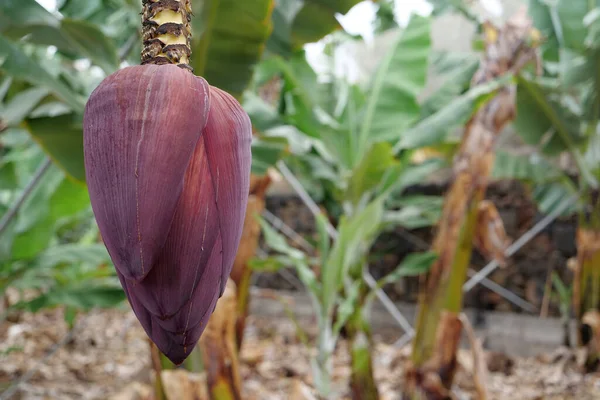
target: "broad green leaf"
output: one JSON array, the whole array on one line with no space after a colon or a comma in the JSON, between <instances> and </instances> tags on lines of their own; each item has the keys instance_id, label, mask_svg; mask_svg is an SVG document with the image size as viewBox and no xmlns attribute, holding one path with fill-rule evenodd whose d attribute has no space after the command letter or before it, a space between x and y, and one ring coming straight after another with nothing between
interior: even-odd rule
<instances>
[{"instance_id":1,"label":"broad green leaf","mask_svg":"<svg viewBox=\"0 0 600 400\"><path fill-rule=\"evenodd\" d=\"M61 22L61 33L66 36L67 41L71 44L71 49L75 50L81 55L89 59L95 64L100 66L108 75L118 69L119 64L119 60L116 47L113 41L105 36L101 30L95 25L86 21L69 19L64 18Z\"/></svg>"},{"instance_id":2,"label":"broad green leaf","mask_svg":"<svg viewBox=\"0 0 600 400\"><path fill-rule=\"evenodd\" d=\"M64 174L55 166L51 166L42 177L19 209L17 219L18 223L15 229L19 232L24 232L28 230L41 220L49 215L50 208L49 201L64 178Z\"/></svg>"},{"instance_id":3,"label":"broad green leaf","mask_svg":"<svg viewBox=\"0 0 600 400\"><path fill-rule=\"evenodd\" d=\"M0 4L0 33L4 32L12 27L19 27L29 25L39 25L58 26L58 22L56 17L50 13L35 0L3 0Z\"/></svg>"},{"instance_id":4,"label":"broad green leaf","mask_svg":"<svg viewBox=\"0 0 600 400\"><path fill-rule=\"evenodd\" d=\"M527 144L539 146L541 151L549 155L555 155L568 150L575 156L582 173L586 172L585 166L577 152L576 144L581 141L580 132L580 120L565 107L550 99L538 84L524 78L520 77L517 93L517 116L514 122L515 130Z\"/></svg>"},{"instance_id":5,"label":"broad green leaf","mask_svg":"<svg viewBox=\"0 0 600 400\"><path fill-rule=\"evenodd\" d=\"M405 207L398 211L387 212L384 217L384 223L388 226L401 227L410 230L430 227L436 224L439 219L441 212L438 214L431 214L417 206L408 206L410 207Z\"/></svg>"},{"instance_id":6,"label":"broad green leaf","mask_svg":"<svg viewBox=\"0 0 600 400\"><path fill-rule=\"evenodd\" d=\"M588 29L588 33L585 42L586 47L594 50L598 50L600 46L600 6L591 10L584 18L583 22L587 29Z\"/></svg>"},{"instance_id":7,"label":"broad green leaf","mask_svg":"<svg viewBox=\"0 0 600 400\"><path fill-rule=\"evenodd\" d=\"M480 105L494 96L496 91L505 84L510 82L513 77L507 76L506 77L480 85L474 87L437 112L419 122L407 130L403 132L398 142L394 148L395 152L405 149L412 149L439 143L444 140L449 132L465 125L468 121L475 113Z\"/></svg>"},{"instance_id":8,"label":"broad green leaf","mask_svg":"<svg viewBox=\"0 0 600 400\"><path fill-rule=\"evenodd\" d=\"M27 128L35 140L66 173L75 179L82 182L85 181L85 171L83 155L83 134L81 117L73 114L68 114L55 117L49 117L30 119L26 122Z\"/></svg>"},{"instance_id":9,"label":"broad green leaf","mask_svg":"<svg viewBox=\"0 0 600 400\"><path fill-rule=\"evenodd\" d=\"M586 163L589 167L591 171L596 177L600 177L600 124L597 124L595 128L591 130L591 132L584 155L584 159Z\"/></svg>"},{"instance_id":10,"label":"broad green leaf","mask_svg":"<svg viewBox=\"0 0 600 400\"><path fill-rule=\"evenodd\" d=\"M403 165L399 168L393 168L388 171L392 172L384 178L382 186L382 191L388 191L398 193L409 187L426 181L430 176L443 167L445 163L438 159L431 159L419 164L409 165Z\"/></svg>"},{"instance_id":11,"label":"broad green leaf","mask_svg":"<svg viewBox=\"0 0 600 400\"><path fill-rule=\"evenodd\" d=\"M72 109L62 102L56 101L48 101L50 102L45 102L37 107L29 114L29 118L54 117L71 113Z\"/></svg>"},{"instance_id":12,"label":"broad green leaf","mask_svg":"<svg viewBox=\"0 0 600 400\"><path fill-rule=\"evenodd\" d=\"M67 306L64 311L64 319L67 324L68 328L69 329L73 329L74 327L77 315L77 309L71 306Z\"/></svg>"},{"instance_id":13,"label":"broad green leaf","mask_svg":"<svg viewBox=\"0 0 600 400\"><path fill-rule=\"evenodd\" d=\"M19 128L9 128L0 135L0 144L5 148L18 148L22 149L27 147L31 142L31 137L25 129ZM1 160L6 161L7 155L5 154ZM18 158L12 161L19 161ZM14 151L18 151L20 150L12 149ZM13 157L12 153L9 158Z\"/></svg>"},{"instance_id":14,"label":"broad green leaf","mask_svg":"<svg viewBox=\"0 0 600 400\"><path fill-rule=\"evenodd\" d=\"M466 2L463 0L429 0L429 3L433 6L432 15L436 16L440 16L446 13L450 13L451 12L459 14L470 22L480 24L480 19L479 15L474 12L470 6L470 3Z\"/></svg>"},{"instance_id":15,"label":"broad green leaf","mask_svg":"<svg viewBox=\"0 0 600 400\"><path fill-rule=\"evenodd\" d=\"M597 61L594 58L579 54L567 49L561 49L560 52L561 56L560 65L560 79L561 83L564 88L572 87L583 84L584 85L593 81L596 77L597 68L596 70Z\"/></svg>"},{"instance_id":16,"label":"broad green leaf","mask_svg":"<svg viewBox=\"0 0 600 400\"><path fill-rule=\"evenodd\" d=\"M203 2L203 9L196 11L196 16L191 23L196 33L192 45L192 53L191 64L197 74L203 76L210 84L228 92L239 99L252 78L255 65L260 59L267 40L271 32L271 15L273 8L273 0L247 0L243 1L229 0L211 0Z\"/></svg>"},{"instance_id":17,"label":"broad green leaf","mask_svg":"<svg viewBox=\"0 0 600 400\"><path fill-rule=\"evenodd\" d=\"M410 22L381 64L374 79L363 121L360 134L359 148L364 148L369 140L373 142L398 138L406 129L417 121L420 115L420 109L417 98L425 86L429 55L431 47L430 28L430 19L418 16L413 16Z\"/></svg>"},{"instance_id":18,"label":"broad green leaf","mask_svg":"<svg viewBox=\"0 0 600 400\"><path fill-rule=\"evenodd\" d=\"M301 160L306 164L308 171L313 179L321 179L329 181L337 185L341 184L340 180L340 176L336 170L336 166L324 159L323 155L316 155L309 154L301 156Z\"/></svg>"},{"instance_id":19,"label":"broad green leaf","mask_svg":"<svg viewBox=\"0 0 600 400\"><path fill-rule=\"evenodd\" d=\"M35 257L48 246L55 233L56 226L56 222L51 213L51 200L60 184L65 179L63 173L56 166L51 166L31 193L20 208L14 225L10 228L13 233L12 241L10 247L10 254L6 254L1 257L9 257L15 260L28 260Z\"/></svg>"},{"instance_id":20,"label":"broad green leaf","mask_svg":"<svg viewBox=\"0 0 600 400\"><path fill-rule=\"evenodd\" d=\"M0 13L14 14L16 8L34 13L38 17L34 18L17 16L17 20L9 24L2 24L0 19L0 33L8 37L16 39L24 38L28 42L45 46L54 46L59 50L76 56L89 58L93 63L103 68L106 73L111 73L117 69L119 62L115 45L96 25L84 20L77 20L66 18L60 19L44 9L34 0L22 0L18 7L14 7L11 0L6 4L0 4Z\"/></svg>"},{"instance_id":21,"label":"broad green leaf","mask_svg":"<svg viewBox=\"0 0 600 400\"><path fill-rule=\"evenodd\" d=\"M316 42L328 34L335 30L341 29L341 26L336 17L335 11L315 1L307 0L296 15L291 28L291 49L298 49L307 43Z\"/></svg>"},{"instance_id":22,"label":"broad green leaf","mask_svg":"<svg viewBox=\"0 0 600 400\"><path fill-rule=\"evenodd\" d=\"M10 255L13 260L29 260L35 257L48 246L54 234L54 222L48 214L41 218L33 227L21 233L18 233L14 236Z\"/></svg>"},{"instance_id":23,"label":"broad green leaf","mask_svg":"<svg viewBox=\"0 0 600 400\"><path fill-rule=\"evenodd\" d=\"M444 71L444 83L425 99L421 107L421 115L424 117L431 115L453 102L456 98L468 89L473 76L479 67L480 61L477 57L471 55L467 56L463 56L459 58L462 62L457 65L453 65L447 59L446 61L449 65L445 66ZM435 60L431 63L435 66Z\"/></svg>"},{"instance_id":24,"label":"broad green leaf","mask_svg":"<svg viewBox=\"0 0 600 400\"><path fill-rule=\"evenodd\" d=\"M346 137L340 139L340 134L336 129L338 124L333 118L320 120L317 111L321 111L321 116L326 114L321 108L325 95L325 86L318 83L318 77L307 61L304 52L297 52L287 61L280 57L271 57L267 62L263 63L265 68L275 72L283 78L283 84L282 91L285 121L295 126L306 135L324 141L330 152L348 152L343 148L349 146L339 145L340 140L345 144Z\"/></svg>"},{"instance_id":25,"label":"broad green leaf","mask_svg":"<svg viewBox=\"0 0 600 400\"><path fill-rule=\"evenodd\" d=\"M360 306L359 301L362 285L362 281L358 280L349 285L349 289L344 292L344 296L339 303L337 310L335 321L332 331L334 336L337 336L348 320L354 314L356 309Z\"/></svg>"},{"instance_id":26,"label":"broad green leaf","mask_svg":"<svg viewBox=\"0 0 600 400\"><path fill-rule=\"evenodd\" d=\"M17 189L18 185L17 179L16 172L15 162L11 161L0 160L0 191L5 190L13 190Z\"/></svg>"},{"instance_id":27,"label":"broad green leaf","mask_svg":"<svg viewBox=\"0 0 600 400\"><path fill-rule=\"evenodd\" d=\"M266 45L269 52L286 57L290 55L292 51L291 39L292 35L292 25L295 18L303 5L302 1L294 0L276 0L274 9L272 13L272 21L273 29L271 34L267 41Z\"/></svg>"},{"instance_id":28,"label":"broad green leaf","mask_svg":"<svg viewBox=\"0 0 600 400\"><path fill-rule=\"evenodd\" d=\"M253 271L260 272L266 272L273 273L294 265L294 263L289 257L281 256L273 256L262 259L257 258L250 260L248 264Z\"/></svg>"},{"instance_id":29,"label":"broad green leaf","mask_svg":"<svg viewBox=\"0 0 600 400\"><path fill-rule=\"evenodd\" d=\"M291 125L280 125L280 126L272 128L264 132L262 136L265 139L277 139L288 142L288 152L297 156L304 155L311 151L316 140L305 135L295 127Z\"/></svg>"},{"instance_id":30,"label":"broad green leaf","mask_svg":"<svg viewBox=\"0 0 600 400\"><path fill-rule=\"evenodd\" d=\"M4 77L1 84L0 85L0 102L3 102L8 92L12 85L13 81L13 80L9 75L8 77Z\"/></svg>"},{"instance_id":31,"label":"broad green leaf","mask_svg":"<svg viewBox=\"0 0 600 400\"><path fill-rule=\"evenodd\" d=\"M546 0L529 0L528 9L528 13L531 17L535 26L542 34L545 38L545 43L543 43L542 48L545 60L554 61L558 61L559 57L558 46L558 39L556 34L552 11Z\"/></svg>"},{"instance_id":32,"label":"broad green leaf","mask_svg":"<svg viewBox=\"0 0 600 400\"><path fill-rule=\"evenodd\" d=\"M56 189L49 201L50 210L49 210L51 218L56 221L62 218L75 216L80 212L89 208L91 204L88 191L86 186L70 179L63 179L59 186Z\"/></svg>"},{"instance_id":33,"label":"broad green leaf","mask_svg":"<svg viewBox=\"0 0 600 400\"><path fill-rule=\"evenodd\" d=\"M268 49L272 52L288 57L287 56L300 49L305 44L318 41L332 32L341 28L335 14L345 14L355 5L362 0L278 0L273 13L273 32L268 42Z\"/></svg>"},{"instance_id":34,"label":"broad green leaf","mask_svg":"<svg viewBox=\"0 0 600 400\"><path fill-rule=\"evenodd\" d=\"M20 92L11 98L4 108L0 110L0 118L9 126L19 124L38 104L41 100L49 94L49 89L42 87L35 87Z\"/></svg>"},{"instance_id":35,"label":"broad green leaf","mask_svg":"<svg viewBox=\"0 0 600 400\"><path fill-rule=\"evenodd\" d=\"M268 169L277 163L287 151L287 142L285 139L277 138L253 138L252 145L252 173L256 175L265 175Z\"/></svg>"},{"instance_id":36,"label":"broad green leaf","mask_svg":"<svg viewBox=\"0 0 600 400\"><path fill-rule=\"evenodd\" d=\"M553 271L551 276L553 284L560 298L561 302L565 302L569 305L572 297L572 289L563 282L559 276L556 271Z\"/></svg>"},{"instance_id":37,"label":"broad green leaf","mask_svg":"<svg viewBox=\"0 0 600 400\"><path fill-rule=\"evenodd\" d=\"M514 179L525 180L537 183L546 182L557 178L563 176L562 171L556 166L547 161L536 154L526 155L517 155L501 150L497 150L494 167L491 177L493 179Z\"/></svg>"},{"instance_id":38,"label":"broad green leaf","mask_svg":"<svg viewBox=\"0 0 600 400\"><path fill-rule=\"evenodd\" d=\"M562 206L566 202L573 196L575 195L576 191L572 184L568 180L564 180L561 182L542 184L536 184L534 187L531 195L541 214L547 215L556 211L558 207ZM577 205L572 205L560 214L562 216L568 216L573 214L577 209Z\"/></svg>"},{"instance_id":39,"label":"broad green leaf","mask_svg":"<svg viewBox=\"0 0 600 400\"><path fill-rule=\"evenodd\" d=\"M587 28L583 23L583 19L593 7L600 6L600 3L596 0L577 1L565 0L558 0L556 7L556 12L560 26L563 41L562 45L567 48L584 50L584 44L587 33Z\"/></svg>"},{"instance_id":40,"label":"broad green leaf","mask_svg":"<svg viewBox=\"0 0 600 400\"><path fill-rule=\"evenodd\" d=\"M309 137L321 141L313 141L313 145L322 157L331 159L347 168L352 168L353 153L354 149L350 142L352 134L347 130L336 120L325 112L322 106L326 105L328 93L325 85L318 83L317 76L308 63L303 52L299 52L286 61L280 57L270 57L268 61L261 63L261 68L265 75L278 74L283 78L283 95L284 121L288 124L292 125Z\"/></svg>"},{"instance_id":41,"label":"broad green leaf","mask_svg":"<svg viewBox=\"0 0 600 400\"><path fill-rule=\"evenodd\" d=\"M84 1L72 0L67 0L59 9L60 13L64 15L73 18L83 19L87 19L97 12L103 7L105 7L102 0L88 0Z\"/></svg>"},{"instance_id":42,"label":"broad green leaf","mask_svg":"<svg viewBox=\"0 0 600 400\"><path fill-rule=\"evenodd\" d=\"M433 263L439 256L433 252L425 252L423 253L413 253L406 256L402 262L397 266L395 270L380 280L378 283L380 287L390 283L393 283L404 277L421 275L429 271L430 268Z\"/></svg>"},{"instance_id":43,"label":"broad green leaf","mask_svg":"<svg viewBox=\"0 0 600 400\"><path fill-rule=\"evenodd\" d=\"M433 71L437 74L445 76L452 75L458 70L462 70L467 65L475 63L479 64L479 55L468 52L461 52L441 50L435 50L437 51L432 51L430 64Z\"/></svg>"},{"instance_id":44,"label":"broad green leaf","mask_svg":"<svg viewBox=\"0 0 600 400\"><path fill-rule=\"evenodd\" d=\"M370 149L365 155L353 171L348 188L348 197L356 206L364 195L379 185L386 171L399 165L393 154L392 147L388 142L380 142L372 145Z\"/></svg>"},{"instance_id":45,"label":"broad green leaf","mask_svg":"<svg viewBox=\"0 0 600 400\"><path fill-rule=\"evenodd\" d=\"M266 130L283 124L281 117L275 108L268 104L255 93L248 91L244 93L242 105L244 109L248 114L255 129L262 132Z\"/></svg>"},{"instance_id":46,"label":"broad green leaf","mask_svg":"<svg viewBox=\"0 0 600 400\"><path fill-rule=\"evenodd\" d=\"M84 107L84 103L83 99L74 93L63 83L55 78L27 55L15 44L0 35L0 70L4 70L7 74L15 78L27 81L27 82L45 87L51 90L60 98L76 110L82 111Z\"/></svg>"},{"instance_id":47,"label":"broad green leaf","mask_svg":"<svg viewBox=\"0 0 600 400\"><path fill-rule=\"evenodd\" d=\"M415 229L433 226L437 223L441 216L443 204L443 198L438 196L409 196L402 197L393 205L401 207L399 211L389 211L385 213L383 221L386 225L399 226L408 229Z\"/></svg>"},{"instance_id":48,"label":"broad green leaf","mask_svg":"<svg viewBox=\"0 0 600 400\"><path fill-rule=\"evenodd\" d=\"M370 247L379 228L383 217L383 198L377 198L370 203L362 210L357 213L350 218L343 217L340 222L338 229L339 232L322 272L323 291L322 296L322 304L327 313L331 312L337 294L346 274L351 267L361 262L361 258L365 256Z\"/></svg>"},{"instance_id":49,"label":"broad green leaf","mask_svg":"<svg viewBox=\"0 0 600 400\"><path fill-rule=\"evenodd\" d=\"M379 7L376 13L374 24L374 34L379 35L392 29L398 28L398 24L395 18L395 9L394 11L395 4L395 0L388 0L379 2Z\"/></svg>"},{"instance_id":50,"label":"broad green leaf","mask_svg":"<svg viewBox=\"0 0 600 400\"><path fill-rule=\"evenodd\" d=\"M18 308L25 309L32 312L36 312L44 308L48 308L60 306L68 306L76 309L89 310L93 308L112 308L122 303L125 298L125 294L121 287L97 286L84 286L82 287L57 287L42 295L33 300L24 303L18 304Z\"/></svg>"},{"instance_id":51,"label":"broad green leaf","mask_svg":"<svg viewBox=\"0 0 600 400\"><path fill-rule=\"evenodd\" d=\"M305 254L301 251L290 246L284 236L280 234L274 229L263 218L257 217L261 226L263 234L264 239L266 243L270 248L295 260L305 260L306 258Z\"/></svg>"},{"instance_id":52,"label":"broad green leaf","mask_svg":"<svg viewBox=\"0 0 600 400\"><path fill-rule=\"evenodd\" d=\"M269 257L267 260L256 260L252 261L251 266L258 268L271 268L278 269L287 266L295 266L299 278L307 288L315 300L320 297L321 287L312 269L309 267L306 255L302 252L290 246L284 237L272 228L263 218L257 217L260 223L265 241L270 248L284 255L282 256ZM315 301L315 307L320 307L317 301Z\"/></svg>"},{"instance_id":53,"label":"broad green leaf","mask_svg":"<svg viewBox=\"0 0 600 400\"><path fill-rule=\"evenodd\" d=\"M326 217L322 214L318 214L315 218L316 226L318 234L318 246L319 254L321 262L321 266L325 265L330 253L331 246L331 242L330 237L328 231L328 221Z\"/></svg>"},{"instance_id":54,"label":"broad green leaf","mask_svg":"<svg viewBox=\"0 0 600 400\"><path fill-rule=\"evenodd\" d=\"M299 278L308 290L313 300L313 304L318 314L322 314L321 304L317 301L320 297L323 287L317 278L314 272L306 263L296 260L294 265L296 269Z\"/></svg>"},{"instance_id":55,"label":"broad green leaf","mask_svg":"<svg viewBox=\"0 0 600 400\"><path fill-rule=\"evenodd\" d=\"M63 264L75 265L85 263L94 266L99 266L103 264L111 264L112 262L108 253L104 245L100 244L82 245L83 244L67 244L51 247L46 250L38 257L37 268L52 268L58 265Z\"/></svg>"}]
</instances>

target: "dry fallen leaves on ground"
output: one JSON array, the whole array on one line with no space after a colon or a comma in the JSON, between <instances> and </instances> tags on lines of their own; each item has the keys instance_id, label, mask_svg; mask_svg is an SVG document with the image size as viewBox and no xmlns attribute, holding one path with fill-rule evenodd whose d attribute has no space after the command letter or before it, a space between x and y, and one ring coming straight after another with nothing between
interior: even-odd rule
<instances>
[{"instance_id":1,"label":"dry fallen leaves on ground","mask_svg":"<svg viewBox=\"0 0 600 400\"><path fill-rule=\"evenodd\" d=\"M131 312L118 310L96 311L79 317L73 337L41 365L37 365L51 347L69 333L60 309L36 314L23 314L17 323L4 322L0 328L0 391L4 391L21 376L32 368L38 369L13 398L26 400L51 399L80 399L151 400L151 378L149 349L145 334ZM310 352L296 338L294 325L287 318L250 317L241 358L244 400L306 400L312 398L309 358ZM497 353L487 353L487 361L491 368L487 383L491 399L505 400L568 400L600 399L600 377L593 375L581 376L575 369L574 355L564 348L554 353L530 358L509 359ZM376 347L375 370L382 400L397 399L398 388L402 385L402 370L409 353L408 348L398 349L379 340ZM202 399L206 396L204 375L177 371L163 371L165 384L171 394L170 400ZM350 372L346 344L342 341L337 348L334 365L334 377L339 399L345 399L348 376ZM459 356L462 367L457 378L457 392L469 399L476 392L472 375L473 357L464 349Z\"/></svg>"}]
</instances>

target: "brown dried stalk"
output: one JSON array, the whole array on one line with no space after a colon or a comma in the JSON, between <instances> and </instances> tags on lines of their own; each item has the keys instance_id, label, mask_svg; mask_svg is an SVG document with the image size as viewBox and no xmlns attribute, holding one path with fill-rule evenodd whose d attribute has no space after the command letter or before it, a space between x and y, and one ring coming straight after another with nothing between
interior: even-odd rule
<instances>
[{"instance_id":1,"label":"brown dried stalk","mask_svg":"<svg viewBox=\"0 0 600 400\"><path fill-rule=\"evenodd\" d=\"M218 302L214 313L211 317L204 333L200 339L200 345L202 349L209 393L212 400L241 400L241 382L237 349L235 337L235 318L230 317L236 315L236 290L235 283L229 279L224 294Z\"/></svg>"},{"instance_id":2,"label":"brown dried stalk","mask_svg":"<svg viewBox=\"0 0 600 400\"><path fill-rule=\"evenodd\" d=\"M485 400L489 399L489 394L487 389L488 371L486 359L481 340L476 337L475 332L470 322L465 314L460 314L460 320L465 331L470 344L473 358L473 375L477 396L477 400Z\"/></svg>"},{"instance_id":3,"label":"brown dried stalk","mask_svg":"<svg viewBox=\"0 0 600 400\"><path fill-rule=\"evenodd\" d=\"M167 399L163 382L162 377L161 355L160 351L156 345L150 340L149 341L151 352L151 362L153 369L155 373L154 380L155 389L154 394L154 400L165 400Z\"/></svg>"},{"instance_id":4,"label":"brown dried stalk","mask_svg":"<svg viewBox=\"0 0 600 400\"><path fill-rule=\"evenodd\" d=\"M413 346L412 366L406 371L406 386L403 397L409 399L448 399L457 365L456 354L462 329L462 325L458 317L462 307L462 290L470 260L473 243L479 245L483 253L502 259L507 242L501 221L492 203L483 202L494 160L494 146L503 128L515 118L516 86L511 83L498 90L495 96L479 108L466 127L459 151L454 162L454 179L445 200L442 216L432 248L439 257L422 281L419 314L417 320L417 332ZM518 73L526 64L537 57L536 49L531 46L532 25L524 10L511 19L500 29L489 23L484 24L485 38L485 52L481 65L472 82L473 86Z\"/></svg>"},{"instance_id":5,"label":"brown dried stalk","mask_svg":"<svg viewBox=\"0 0 600 400\"><path fill-rule=\"evenodd\" d=\"M250 287L252 271L249 265L250 260L255 257L261 231L259 222L256 217L260 215L265 207L265 200L266 192L272 180L269 175L259 177L252 175L250 183L250 192L241 240L230 277L235 282L237 289L237 310L236 331L236 341L238 350L240 349L243 341L244 331L248 314L250 301Z\"/></svg>"},{"instance_id":6,"label":"brown dried stalk","mask_svg":"<svg viewBox=\"0 0 600 400\"><path fill-rule=\"evenodd\" d=\"M573 305L576 318L579 322L578 337L578 346L585 348L586 355L582 366L585 372L591 372L597 370L600 363L600 317L598 311L600 307L600 231L591 226L587 227L579 226L577 233L577 246L578 250L573 287Z\"/></svg>"}]
</instances>

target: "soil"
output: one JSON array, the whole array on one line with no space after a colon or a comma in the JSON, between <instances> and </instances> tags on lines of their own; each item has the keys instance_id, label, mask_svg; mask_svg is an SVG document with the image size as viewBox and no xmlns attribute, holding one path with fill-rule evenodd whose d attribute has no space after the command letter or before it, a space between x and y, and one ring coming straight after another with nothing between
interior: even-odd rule
<instances>
[{"instance_id":1,"label":"soil","mask_svg":"<svg viewBox=\"0 0 600 400\"><path fill-rule=\"evenodd\" d=\"M79 317L69 340L62 340L69 332L60 309L36 314L22 314L18 323L4 323L1 328L0 398L4 398L1 393L30 371L35 371L12 398L26 400L57 399L66 400L73 399L148 400L152 399L149 343L138 322L128 309L103 311L99 310ZM293 323L285 317L264 316L250 316L242 354L243 398L248 400L309 399L314 398L309 360L311 352L298 340ZM574 354L564 348L553 353L530 358L511 358L499 353L486 353L486 359L490 371L487 382L491 400L569 399L588 400L600 398L600 375L580 375L575 366ZM381 399L397 399L399 390L402 386L402 375L409 353L409 348L394 348L385 336L376 332L374 359L375 371ZM163 379L169 391L169 400L206 399L204 374L191 374L183 370L163 371ZM349 361L346 342L342 341L337 348L334 359L334 399L347 399ZM472 356L468 350L461 350L459 357L461 367L456 380L455 396L459 399L471 399L474 392ZM55 344L63 342L50 357L44 358ZM311 336L314 332L309 326L308 330Z\"/></svg>"}]
</instances>

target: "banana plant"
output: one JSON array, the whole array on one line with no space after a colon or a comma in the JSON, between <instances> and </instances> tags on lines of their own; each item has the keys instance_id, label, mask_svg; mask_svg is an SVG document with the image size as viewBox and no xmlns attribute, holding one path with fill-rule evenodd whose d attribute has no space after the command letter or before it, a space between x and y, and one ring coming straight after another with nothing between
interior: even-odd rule
<instances>
[{"instance_id":1,"label":"banana plant","mask_svg":"<svg viewBox=\"0 0 600 400\"><path fill-rule=\"evenodd\" d=\"M517 14L500 29L489 23L484 24L485 50L482 62L472 80L472 87L494 80L503 83L497 93L481 105L470 120L466 123L461 143L453 164L454 174L450 188L444 199L443 211L431 249L439 256L422 282L419 297L419 309L416 322L416 333L413 344L411 362L405 372L405 386L402 391L404 399L440 399L449 397L458 363L456 356L463 326L460 316L462 305L462 289L466 276L474 243L483 254L504 264L504 251L508 243L501 220L496 209L491 202L484 200L485 192L494 163L494 149L499 134L515 117L515 91L514 76L536 58L535 42L531 40L532 31L531 24L523 14Z\"/></svg>"},{"instance_id":2,"label":"banana plant","mask_svg":"<svg viewBox=\"0 0 600 400\"><path fill-rule=\"evenodd\" d=\"M393 190L382 198L385 188L400 188L417 183L449 159L457 145L447 141L448 134L466 123L486 101L494 97L506 83L506 79L492 80L464 89L480 62L472 59L466 64L447 57L445 71L448 78L441 91L421 103L416 99L425 83L425 73L431 53L429 49L429 19L414 17L384 58L367 91L356 85L351 85L335 79L326 84L318 84L314 73L299 54L287 61L273 57L260 66L257 79L269 80L275 74L283 80L281 99L276 110L269 108L255 96L246 96L246 108L254 118L263 135L268 137L287 136L293 149L292 156L284 158L313 197L325 203L330 219L341 227L368 209L377 209L380 200L384 206L382 225L373 229L375 237L386 223L425 226L436 222L435 218L427 218L429 206L418 199L407 199L403 202L395 198L401 190ZM342 268L337 291L343 300L355 292L358 299L344 327L353 343L369 343L369 330L363 313L364 307L373 296L362 280L365 264L364 259L372 239L367 233L373 231L363 228L366 236L356 241L363 242L363 253L351 266ZM368 346L353 348L352 358L357 360L351 382L354 398L373 398L372 364L363 355L371 353ZM332 261L321 260L321 275L316 278L321 283L327 270L332 268ZM426 163L413 165L412 160L421 159L424 154L434 154ZM358 289L351 289L345 282L357 282ZM400 210L391 208L394 204L400 205ZM379 214L373 210L372 220ZM332 199L333 207L327 206Z\"/></svg>"},{"instance_id":3,"label":"banana plant","mask_svg":"<svg viewBox=\"0 0 600 400\"><path fill-rule=\"evenodd\" d=\"M578 214L578 227L576 239L578 253L575 261L572 297L572 309L579 326L577 345L586 349L587 356L583 366L586 371L595 370L600 354L590 337L600 337L594 321L600 307L600 279L597 273L600 265L600 203L598 193L600 178L599 162L600 158L600 77L598 73L600 54L598 40L600 33L600 3L595 1L570 4L564 0L551 3L537 0L529 0L529 14L544 37L543 56L543 75L539 77L525 73L520 75L518 81L516 130L525 143L533 145L546 164L555 165L559 155L568 154L574 165L578 178L574 181L559 170L546 186L546 191L552 187L555 200L578 194L579 200L563 214ZM529 177L534 182L550 178L546 175ZM540 206L552 205L550 200Z\"/></svg>"},{"instance_id":4,"label":"banana plant","mask_svg":"<svg viewBox=\"0 0 600 400\"><path fill-rule=\"evenodd\" d=\"M246 96L245 103L266 137L287 136L293 153L284 158L310 193L318 200L332 199L340 207L330 208L329 219L336 223L338 233L331 244L326 227L330 220L320 215L317 220L319 234L317 254L305 254L286 245L285 240L263 221L263 232L267 242L278 255L254 262L255 267L270 270L287 265L294 266L311 295L319 323L319 334L316 340L318 356L312 361L316 386L323 397L331 394L330 369L331 356L341 329L348 335L352 370L350 386L352 399L377 399L378 392L373 375L371 334L366 312L374 296L373 291L364 281L371 243L384 230L397 224L425 226L435 223L436 218L428 218L431 204L401 197L402 189L419 182L444 164L437 156L421 164L413 161L422 146L445 146L446 135L458 124L469 119L476 104L499 88L497 84L489 84L463 93L458 84L445 92L445 99L433 99L426 111L417 99L426 83L425 73L431 56L430 39L430 19L414 16L383 60L368 90L334 78L331 83L320 84L301 52L287 61L280 58L270 58L259 67L258 79L269 80L276 74L282 81L282 93L277 109L270 108L256 96ZM397 270L377 283L377 288L408 275L418 275L426 271L437 256L429 252L406 259ZM453 100L448 93L455 93Z\"/></svg>"},{"instance_id":5,"label":"banana plant","mask_svg":"<svg viewBox=\"0 0 600 400\"><path fill-rule=\"evenodd\" d=\"M140 3L133 0L118 0L114 2L100 2L82 6L76 2L61 3L60 14L47 11L33 0L21 2L9 1L0 4L1 14L10 18L0 18L0 70L17 81L38 87L39 91L28 94L29 98L16 98L20 102L40 102L43 98L47 113L23 114L24 120L21 124L61 170L73 180L73 184L84 190L85 171L83 166L82 117L85 100L102 79L123 66L122 62L135 65L142 46L138 29ZM191 67L211 83L239 98L245 90L254 72L254 66L262 57L263 50L268 47L270 52L279 51L285 57L305 43L318 39L340 27L334 14L347 12L358 1L292 1L255 0L247 2L219 1L206 1L196 4L192 27L195 33L191 48ZM254 142L255 155L252 171L264 174L267 167L275 161L285 145L282 141L273 141L257 138ZM249 275L243 267L246 263L239 257L239 294L248 293ZM16 108L12 108L3 118L1 126L12 125L20 115L13 115ZM238 303L243 316L247 309L247 300ZM95 68L82 67L81 60L88 60ZM48 55L47 46L54 46L56 54ZM239 329L243 330L244 320L241 316L238 320Z\"/></svg>"}]
</instances>

